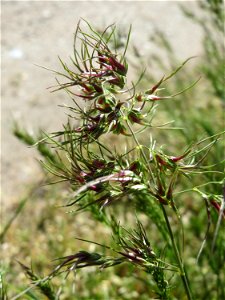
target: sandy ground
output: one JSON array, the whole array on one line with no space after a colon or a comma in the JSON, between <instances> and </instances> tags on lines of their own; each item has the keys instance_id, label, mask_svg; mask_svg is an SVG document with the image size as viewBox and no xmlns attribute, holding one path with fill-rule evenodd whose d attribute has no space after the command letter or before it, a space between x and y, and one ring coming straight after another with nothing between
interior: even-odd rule
<instances>
[{"instance_id":1,"label":"sandy ground","mask_svg":"<svg viewBox=\"0 0 225 300\"><path fill-rule=\"evenodd\" d=\"M114 22L120 27L127 29L130 23L133 27L131 42L138 47L143 55L147 55L152 51L158 51L155 46L150 43L149 38L156 28L164 31L176 49L177 55L181 61L193 55L199 55L201 51L201 33L199 27L183 16L179 8L181 2L171 1L137 1L109 2L81 1L2 1L2 83L1 124L2 128L1 137L1 146L2 200L5 205L15 203L25 192L26 188L40 176L40 170L35 149L29 148L17 140L12 133L13 122L16 120L31 131L41 128L49 131L60 129L62 122L66 120L65 111L56 105L65 103L67 98L63 93L50 94L46 88L55 83L53 74L35 66L35 64L42 65L54 69L59 69L58 55L66 60L72 53L73 34L78 20L83 17L98 28L102 28ZM197 4L194 0L181 3L197 11Z\"/></svg>"}]
</instances>

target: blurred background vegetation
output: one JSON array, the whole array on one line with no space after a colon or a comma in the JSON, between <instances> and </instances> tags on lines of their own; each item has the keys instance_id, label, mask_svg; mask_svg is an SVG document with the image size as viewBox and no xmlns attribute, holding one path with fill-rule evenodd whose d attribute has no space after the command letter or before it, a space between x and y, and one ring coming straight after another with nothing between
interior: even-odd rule
<instances>
[{"instance_id":1,"label":"blurred background vegetation","mask_svg":"<svg viewBox=\"0 0 225 300\"><path fill-rule=\"evenodd\" d=\"M21 200L19 206L15 206L13 215L9 218L2 229L1 238L2 249L4 254L1 265L2 299L10 299L28 286L30 281L26 277L23 269L14 259L14 253L20 252L19 260L27 266L32 265L33 272L40 278L49 273L52 269L54 258L71 254L81 249L95 251L97 246L76 240L75 236L104 243L110 243L111 231L95 218L95 211L83 212L79 215L66 214L64 209L56 207L62 204L67 190L67 185L44 185L50 180L49 175L45 174L44 179L33 184L27 196ZM180 150L193 143L205 138L214 136L224 130L224 52L223 33L224 13L223 2L218 0L199 1L199 7L205 12L201 17L181 6L183 13L194 22L201 26L204 33L203 44L204 54L200 57L193 58L195 64L191 61L180 70L167 85L167 94L172 94L183 89L201 76L199 84L173 100L160 102L155 123L174 121L174 126L183 129L177 130L162 130L154 129L153 134L158 144L163 146L167 151L169 155L181 155ZM192 288L196 299L225 299L223 266L225 259L225 240L220 229L216 244L216 251L211 252L211 246L213 235L218 217L218 212L211 206L211 224L204 249L197 264L196 259L205 236L209 221L203 195L207 195L208 199L222 195L223 191L222 175L208 172L194 177L192 184L196 186L202 185L198 191L182 194L176 199L180 212L184 218L185 242L184 254L186 261ZM54 278L51 288L57 293L61 289L61 299L102 299L154 299L152 289L154 285L150 278L128 265L123 265L112 269L108 269L101 272L93 268L77 272L75 280L71 275L65 282L62 278ZM147 88L157 81L165 74L169 74L181 64L180 60L175 56L174 51L169 41L162 32L157 31L154 35L149 37L162 51L143 58L139 52L137 47L133 46L132 60L128 61L138 75L146 67L146 72L139 89ZM224 143L221 138L211 149L204 161L204 165L215 165L215 170L224 172ZM134 223L132 216L132 209L121 203L110 209L118 214L122 224L130 226ZM21 299L52 299L43 295L43 287L37 287L24 294ZM31 145L36 139L17 128L14 133L25 143ZM174 299L183 299L182 288L175 283ZM140 218L144 225L148 228L153 225L141 214L141 208L139 208ZM161 243L150 229L150 239L156 243ZM186 181L180 183L183 190L191 188ZM47 150L39 147L38 151L45 156ZM123 33L120 33L121 43L123 47ZM174 230L178 230L178 224L174 223ZM10 241L10 249L7 242Z\"/></svg>"}]
</instances>

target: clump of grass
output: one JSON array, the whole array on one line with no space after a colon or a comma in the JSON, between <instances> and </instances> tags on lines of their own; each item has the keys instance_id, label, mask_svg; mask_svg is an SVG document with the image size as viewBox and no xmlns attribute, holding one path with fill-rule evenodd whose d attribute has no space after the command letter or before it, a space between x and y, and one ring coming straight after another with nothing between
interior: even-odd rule
<instances>
[{"instance_id":1,"label":"clump of grass","mask_svg":"<svg viewBox=\"0 0 225 300\"><path fill-rule=\"evenodd\" d=\"M7 285L6 285L4 276L2 270L0 272L0 297L2 300L6 300L10 299L8 297L7 289Z\"/></svg>"},{"instance_id":2,"label":"clump of grass","mask_svg":"<svg viewBox=\"0 0 225 300\"><path fill-rule=\"evenodd\" d=\"M199 79L195 80L180 90L169 93L165 93L165 83L174 76L189 59L169 75L163 77L144 90L138 92L138 86L144 74L134 83L127 80L128 65L126 55L131 31L130 29L122 53L117 53L118 47L109 47L116 39L116 26L109 26L100 34L88 22L83 21L87 27L87 32L78 22L74 42L74 55L69 66L60 59L64 72L56 72L64 81L57 80L57 85L51 88L52 91L64 90L71 99L72 105L66 107L69 112L68 123L63 126L63 130L45 135L36 143L44 159L41 164L60 182L66 182L70 188L67 202L62 204L72 215L88 210L95 219L111 229L113 233L112 245L104 245L101 241L92 243L104 249L102 253L83 250L59 258L60 262L56 266L44 279L40 279L28 268L23 266L32 281L37 280L36 285L48 298L55 297L48 283L63 273L67 276L71 273L75 273L78 269L98 266L101 270L126 263L133 266L135 272L144 271L144 278L150 282L151 296L161 299L184 298L193 299L196 291L191 289L195 278L188 278L188 266L185 255L185 231L179 206L180 196L185 193L197 192L204 195L206 209L213 202L218 209L218 227L215 232L212 246L216 244L218 231L222 221L223 211L223 198L216 196L211 198L202 191L201 187L208 184L207 182L196 185L191 184L195 177L203 176L208 173L217 174L217 185L222 182L222 172L215 170L214 165L205 166L204 162L209 152L221 140L221 133L217 133L193 143L186 143L184 148L171 154L165 146L160 146L154 136L154 131L166 128L175 131L176 127L169 123L158 124L156 120L157 104L161 102L168 102L185 93L197 83ZM120 220L125 221L127 212L131 212L137 221L136 229L129 229L120 224ZM29 143L31 139L17 128L16 135ZM140 220L143 216L147 219L148 227L144 226ZM183 290L177 290L173 287L183 282ZM116 137L121 140L121 145L111 143ZM182 188L182 181L189 186L187 191ZM211 215L208 209L208 220Z\"/></svg>"}]
</instances>

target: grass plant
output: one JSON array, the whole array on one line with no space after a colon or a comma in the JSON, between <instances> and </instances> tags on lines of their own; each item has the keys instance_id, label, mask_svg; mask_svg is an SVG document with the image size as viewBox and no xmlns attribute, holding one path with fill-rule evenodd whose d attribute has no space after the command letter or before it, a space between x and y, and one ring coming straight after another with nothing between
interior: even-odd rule
<instances>
[{"instance_id":1,"label":"grass plant","mask_svg":"<svg viewBox=\"0 0 225 300\"><path fill-rule=\"evenodd\" d=\"M171 72L157 80L142 72L136 82L128 82L127 75L129 63L125 60L132 29L128 30L127 41L122 44L117 41L116 26L111 25L102 32L97 31L86 21L82 20L77 26L74 39L74 52L69 65L60 59L62 71L53 71L57 76L57 86L51 87L51 91L64 90L71 99L71 106L64 106L68 112L68 122L61 131L50 133L41 133L36 139L26 132L15 126L15 134L28 145L35 144L43 157L42 165L49 174L52 185L49 189L53 191L52 199L59 197L60 201L52 201L49 210L38 225L48 243L45 254L52 257L44 257L41 269L45 275L36 274L37 266L28 267L25 262L19 264L31 281L31 286L22 288L13 295L12 299L78 299L201 299L206 295L210 295L211 299L219 299L224 296L222 284L224 277L221 266L224 260L224 239L221 228L224 218L223 171L222 130L219 122L212 128L209 119L203 120L200 113L186 114L187 106L192 105L187 95L196 92L195 86L199 79L196 75L194 81L188 82L181 69L188 63L189 59ZM168 116L173 118L175 122L161 122L160 111L166 111ZM66 196L57 196L58 190L54 187L60 185L67 191ZM60 221L60 238L53 224L57 215ZM152 87L144 88L145 77L152 83ZM201 134L195 137L196 128L201 128ZM99 290L94 289L99 287L105 281L106 287ZM173 101L179 107L175 111ZM54 266L48 264L54 258ZM91 229L89 224L94 225L96 230ZM42 198L48 199L45 192ZM174 77L175 83L169 84ZM28 202L27 209L32 209ZM96 273L96 268L102 272ZM111 281L116 288L112 288Z\"/></svg>"}]
</instances>

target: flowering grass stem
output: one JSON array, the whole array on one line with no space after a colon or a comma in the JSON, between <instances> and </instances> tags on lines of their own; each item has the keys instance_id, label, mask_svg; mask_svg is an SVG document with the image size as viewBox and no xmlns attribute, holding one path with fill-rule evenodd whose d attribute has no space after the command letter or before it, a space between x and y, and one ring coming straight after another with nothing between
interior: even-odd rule
<instances>
[{"instance_id":1,"label":"flowering grass stem","mask_svg":"<svg viewBox=\"0 0 225 300\"><path fill-rule=\"evenodd\" d=\"M189 285L189 282L186 271L185 271L183 262L179 252L178 248L176 244L171 226L166 212L165 208L161 203L161 207L163 214L167 227L170 238L175 256L176 256L177 262L179 266L180 272L180 276L182 280L186 293L188 300L193 300L191 292Z\"/></svg>"},{"instance_id":2,"label":"flowering grass stem","mask_svg":"<svg viewBox=\"0 0 225 300\"><path fill-rule=\"evenodd\" d=\"M212 163L208 168L201 165L220 138L221 132L194 144L187 144L184 149L173 155L168 153L164 146L156 146L157 137L153 139L154 130L171 123L167 121L154 127L153 122L157 106L154 102L173 98L187 91L197 83L199 79L187 87L183 86L180 92L169 92L167 96L161 94L165 87L161 86L176 74L191 59L188 59L170 74L154 82L148 89L137 92L137 87L144 74L143 72L136 84L132 83L130 88L127 82L128 64L125 57L131 33L131 26L121 56L117 50L116 31L115 25L109 26L101 33L92 28L88 22L83 20L88 28L88 33L82 30L81 22L79 22L75 33L73 66L70 67L59 58L65 73L54 71L58 76L62 76L67 81L62 83L58 80L52 91L64 90L74 103L70 106L65 106L69 111L67 124L63 126L63 130L49 134L44 134L36 144L39 151L44 158L42 165L54 178L55 182L67 182L70 188L68 203L60 207L78 207L71 212L89 211L94 219L112 229L114 246L107 246L97 242L92 243L114 254L113 256L82 250L56 259L59 263L48 276L41 281L31 270L21 264L36 286L45 294L53 294L51 288L45 285L55 276L66 273L66 278L70 273L88 267L96 267L101 270L124 263L132 265L137 271L144 271L145 276L151 276L151 295L157 295L158 299L171 299L172 287L171 280L174 274L180 274L175 279L183 282L182 299L185 293L188 300L192 300L197 291L191 290L183 259L184 245L184 229L179 208L183 193L195 191L204 199L207 210L208 226L198 257L204 250L211 223L210 204L219 215L213 238L212 252L217 241L220 227L224 216L225 196L221 199L218 194L210 195L199 190L212 184L216 186L222 183L221 179L212 176L220 176L221 172L211 171ZM120 225L120 217L126 221L128 212L132 212L132 218L136 214L136 229L127 229ZM198 182L190 188L191 178L197 174L213 177L206 182ZM166 207L171 209L172 221L176 220L180 239L176 239ZM152 240L149 240L145 227L138 219L143 214L146 218L148 227ZM18 137L30 144L34 143L29 135L16 131ZM144 132L151 130L150 143L143 142ZM120 136L121 140L113 145L115 136ZM124 152L124 145L119 143L126 138L127 144ZM188 185L183 186L181 181L188 179ZM80 51L77 50L77 40L80 41ZM172 246L165 250L165 243ZM168 272L174 273L168 279ZM171 256L173 261L166 262ZM208 144L200 145L208 140ZM154 233L155 227L158 233Z\"/></svg>"}]
</instances>

